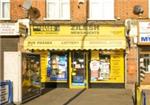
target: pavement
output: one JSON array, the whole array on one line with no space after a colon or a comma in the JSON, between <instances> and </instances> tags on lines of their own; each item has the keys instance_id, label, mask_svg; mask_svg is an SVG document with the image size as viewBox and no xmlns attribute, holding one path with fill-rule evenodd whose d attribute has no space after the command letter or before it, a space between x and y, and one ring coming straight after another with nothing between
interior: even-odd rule
<instances>
[{"instance_id":1,"label":"pavement","mask_svg":"<svg viewBox=\"0 0 150 105\"><path fill-rule=\"evenodd\" d=\"M46 92L40 96L33 99L28 102L27 102L22 105L135 105L133 104L132 95L132 90L130 89L105 89L98 88L86 89L75 89L61 88L57 88Z\"/></svg>"}]
</instances>

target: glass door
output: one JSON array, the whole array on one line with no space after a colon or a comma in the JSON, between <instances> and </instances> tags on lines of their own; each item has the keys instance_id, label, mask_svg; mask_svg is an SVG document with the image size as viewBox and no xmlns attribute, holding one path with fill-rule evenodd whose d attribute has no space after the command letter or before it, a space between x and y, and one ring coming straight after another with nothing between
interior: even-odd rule
<instances>
[{"instance_id":1,"label":"glass door","mask_svg":"<svg viewBox=\"0 0 150 105\"><path fill-rule=\"evenodd\" d=\"M87 68L88 66L87 65L88 57L86 52L80 51L74 51L76 52L72 52L71 57L71 61L70 76L70 88L86 88L88 87L87 83L88 85L88 81L87 79L88 75L87 71L88 73Z\"/></svg>"}]
</instances>

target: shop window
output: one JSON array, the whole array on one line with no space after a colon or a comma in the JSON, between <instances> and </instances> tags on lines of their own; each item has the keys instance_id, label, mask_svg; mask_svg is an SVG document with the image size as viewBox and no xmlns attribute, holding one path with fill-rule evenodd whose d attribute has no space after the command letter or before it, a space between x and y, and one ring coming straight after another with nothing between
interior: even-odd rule
<instances>
[{"instance_id":1,"label":"shop window","mask_svg":"<svg viewBox=\"0 0 150 105\"><path fill-rule=\"evenodd\" d=\"M21 78L22 76L22 99L24 100L31 97L32 95L32 97L40 93L40 85L41 87L40 78L41 71L40 67L41 69L40 60L40 55L36 54L23 53L22 56L22 70L21 74L22 72ZM16 74L17 76L17 73Z\"/></svg>"},{"instance_id":2,"label":"shop window","mask_svg":"<svg viewBox=\"0 0 150 105\"><path fill-rule=\"evenodd\" d=\"M97 79L102 80L108 80L109 79L110 71L110 55L100 55L100 65L99 78Z\"/></svg>"},{"instance_id":3,"label":"shop window","mask_svg":"<svg viewBox=\"0 0 150 105\"><path fill-rule=\"evenodd\" d=\"M91 51L91 55L90 68L90 82L93 83L101 83L99 82L106 83L124 83L124 54L123 50L117 50L111 51L105 50L101 50L99 51Z\"/></svg>"},{"instance_id":4,"label":"shop window","mask_svg":"<svg viewBox=\"0 0 150 105\"><path fill-rule=\"evenodd\" d=\"M49 20L69 20L70 18L70 0L46 0L46 8L47 6L46 11L46 19Z\"/></svg>"},{"instance_id":5,"label":"shop window","mask_svg":"<svg viewBox=\"0 0 150 105\"><path fill-rule=\"evenodd\" d=\"M143 65L139 65L141 66L144 66L146 72L149 73L150 73L150 54L143 54L142 56L141 54L140 60L143 59Z\"/></svg>"},{"instance_id":6,"label":"shop window","mask_svg":"<svg viewBox=\"0 0 150 105\"><path fill-rule=\"evenodd\" d=\"M114 0L89 0L89 20L114 20Z\"/></svg>"},{"instance_id":7,"label":"shop window","mask_svg":"<svg viewBox=\"0 0 150 105\"><path fill-rule=\"evenodd\" d=\"M105 80L109 80L110 74L110 55L104 54L100 55L102 54L99 55L99 60L91 60L90 64L91 74L91 81L98 81Z\"/></svg>"},{"instance_id":8,"label":"shop window","mask_svg":"<svg viewBox=\"0 0 150 105\"><path fill-rule=\"evenodd\" d=\"M48 56L48 60L47 71L48 81L66 81L67 79L67 68L68 70L67 65L68 58L66 53L62 52L51 53L49 52Z\"/></svg>"},{"instance_id":9,"label":"shop window","mask_svg":"<svg viewBox=\"0 0 150 105\"><path fill-rule=\"evenodd\" d=\"M9 20L10 18L10 0L0 0L0 20Z\"/></svg>"}]
</instances>

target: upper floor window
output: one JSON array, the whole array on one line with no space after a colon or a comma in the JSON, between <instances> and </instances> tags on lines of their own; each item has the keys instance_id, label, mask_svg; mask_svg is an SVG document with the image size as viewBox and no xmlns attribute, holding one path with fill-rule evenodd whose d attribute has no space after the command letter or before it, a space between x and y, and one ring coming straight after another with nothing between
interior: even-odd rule
<instances>
[{"instance_id":1,"label":"upper floor window","mask_svg":"<svg viewBox=\"0 0 150 105\"><path fill-rule=\"evenodd\" d=\"M92 20L113 20L114 18L114 0L89 0L89 19Z\"/></svg>"},{"instance_id":2,"label":"upper floor window","mask_svg":"<svg viewBox=\"0 0 150 105\"><path fill-rule=\"evenodd\" d=\"M0 20L9 20L10 18L10 0L0 0Z\"/></svg>"},{"instance_id":3,"label":"upper floor window","mask_svg":"<svg viewBox=\"0 0 150 105\"><path fill-rule=\"evenodd\" d=\"M47 6L46 13L46 19L55 20L69 20L70 18L70 0L47 0L46 3L46 8Z\"/></svg>"}]
</instances>

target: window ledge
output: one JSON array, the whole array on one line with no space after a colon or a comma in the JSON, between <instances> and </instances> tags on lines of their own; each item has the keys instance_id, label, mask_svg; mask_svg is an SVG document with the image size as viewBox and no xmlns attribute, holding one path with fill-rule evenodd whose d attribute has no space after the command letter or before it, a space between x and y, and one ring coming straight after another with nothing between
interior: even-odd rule
<instances>
[{"instance_id":1,"label":"window ledge","mask_svg":"<svg viewBox=\"0 0 150 105\"><path fill-rule=\"evenodd\" d=\"M10 20L10 18L0 18L0 20Z\"/></svg>"},{"instance_id":2,"label":"window ledge","mask_svg":"<svg viewBox=\"0 0 150 105\"><path fill-rule=\"evenodd\" d=\"M43 18L43 20L72 20L70 18L66 19L56 18L55 19L49 18Z\"/></svg>"},{"instance_id":3,"label":"window ledge","mask_svg":"<svg viewBox=\"0 0 150 105\"><path fill-rule=\"evenodd\" d=\"M88 20L94 20L92 21L97 20L117 20L115 18L109 19L104 19L106 18L101 19L97 18L88 18Z\"/></svg>"}]
</instances>

